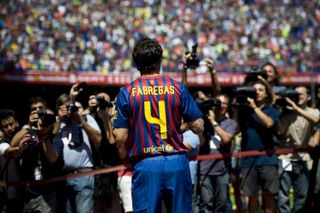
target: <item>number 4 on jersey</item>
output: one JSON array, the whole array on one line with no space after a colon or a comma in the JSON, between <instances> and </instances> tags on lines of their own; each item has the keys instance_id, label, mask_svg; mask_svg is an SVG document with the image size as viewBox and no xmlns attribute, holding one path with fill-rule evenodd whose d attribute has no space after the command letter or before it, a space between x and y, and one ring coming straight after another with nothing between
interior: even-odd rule
<instances>
[{"instance_id":1,"label":"number 4 on jersey","mask_svg":"<svg viewBox=\"0 0 320 213\"><path fill-rule=\"evenodd\" d=\"M160 138L163 139L167 139L167 129L166 114L165 103L162 99L162 101L159 101L158 105L159 109L159 118L155 117L152 117L151 112L151 105L150 101L145 101L144 104L144 111L145 117L148 122L152 124L158 124L160 127Z\"/></svg>"}]
</instances>

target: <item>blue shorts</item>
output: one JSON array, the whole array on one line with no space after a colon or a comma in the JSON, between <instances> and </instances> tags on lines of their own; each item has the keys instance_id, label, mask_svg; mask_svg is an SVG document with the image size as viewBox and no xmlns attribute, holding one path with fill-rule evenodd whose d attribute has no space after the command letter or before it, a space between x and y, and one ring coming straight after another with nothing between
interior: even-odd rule
<instances>
[{"instance_id":1,"label":"blue shorts","mask_svg":"<svg viewBox=\"0 0 320 213\"><path fill-rule=\"evenodd\" d=\"M187 213L192 212L192 186L188 158L183 154L179 154L175 155L163 156L148 157L136 163L133 168L132 188L133 210L135 212L161 212L162 200L165 204L168 212L183 213Z\"/></svg>"}]
</instances>

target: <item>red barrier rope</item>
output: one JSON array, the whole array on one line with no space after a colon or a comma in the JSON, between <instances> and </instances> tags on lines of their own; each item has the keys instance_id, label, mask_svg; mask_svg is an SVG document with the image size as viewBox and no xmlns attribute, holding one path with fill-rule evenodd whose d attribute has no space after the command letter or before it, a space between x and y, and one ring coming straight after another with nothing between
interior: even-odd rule
<instances>
[{"instance_id":1,"label":"red barrier rope","mask_svg":"<svg viewBox=\"0 0 320 213\"><path fill-rule=\"evenodd\" d=\"M83 172L73 173L62 176L47 179L43 180L33 181L0 181L0 187L14 186L23 187L37 186L49 184L63 181L67 179L76 178L86 176L92 176L102 174L106 174L118 171L123 169L127 169L131 167L130 163L124 165L120 165L108 168L103 168L95 170ZM311 150L311 148L281 148L283 149L271 150L262 150L260 151L256 150L239 152L235 153L219 154L199 155L195 157L191 157L190 159L195 160L206 160L219 159L235 157L235 158L248 157L265 155L276 154L278 155L283 154L302 152L307 152Z\"/></svg>"},{"instance_id":2,"label":"red barrier rope","mask_svg":"<svg viewBox=\"0 0 320 213\"><path fill-rule=\"evenodd\" d=\"M10 181L6 182L4 181L0 181L0 186L13 186L24 187L37 186L49 184L64 181L64 180L86 176L92 176L102 174L106 174L118 171L118 170L130 168L130 165L119 165L112 167L108 168L104 168L90 171L74 173L69 174L57 177L47 179L43 180L31 181Z\"/></svg>"},{"instance_id":3,"label":"red barrier rope","mask_svg":"<svg viewBox=\"0 0 320 213\"><path fill-rule=\"evenodd\" d=\"M235 158L248 157L265 155L276 154L278 155L292 153L303 152L307 152L311 150L311 148L281 148L283 149L271 150L263 150L259 151L259 150L246 151L234 153L218 154L203 155L199 155L192 159L201 160L220 159L226 158L237 157Z\"/></svg>"}]
</instances>

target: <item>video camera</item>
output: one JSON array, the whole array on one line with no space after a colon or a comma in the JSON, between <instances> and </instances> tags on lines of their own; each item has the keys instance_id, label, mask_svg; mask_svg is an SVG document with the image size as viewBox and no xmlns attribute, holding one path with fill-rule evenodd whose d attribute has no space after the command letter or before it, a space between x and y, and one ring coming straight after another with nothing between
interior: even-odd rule
<instances>
[{"instance_id":1,"label":"video camera","mask_svg":"<svg viewBox=\"0 0 320 213\"><path fill-rule=\"evenodd\" d=\"M238 87L233 90L233 93L235 97L235 104L236 106L240 106L247 105L247 97L254 99L256 98L257 93L256 88L249 86L244 86L242 87Z\"/></svg>"},{"instance_id":2,"label":"video camera","mask_svg":"<svg viewBox=\"0 0 320 213\"><path fill-rule=\"evenodd\" d=\"M211 108L217 108L221 107L221 102L220 100L215 98L210 97L207 99L200 99L196 100L197 103L200 109L203 114L204 115L206 115L210 112L208 111L213 109Z\"/></svg>"},{"instance_id":3,"label":"video camera","mask_svg":"<svg viewBox=\"0 0 320 213\"><path fill-rule=\"evenodd\" d=\"M192 50L191 52L187 51L186 54L186 67L192 69L196 69L199 65L200 61L197 55L197 43L192 46Z\"/></svg>"},{"instance_id":4,"label":"video camera","mask_svg":"<svg viewBox=\"0 0 320 213\"><path fill-rule=\"evenodd\" d=\"M268 76L266 71L264 70L260 70L258 66L254 66L250 67L250 70L246 71L245 72L246 76L245 80L245 84L259 80L258 76L260 76L264 79L267 80Z\"/></svg>"},{"instance_id":5,"label":"video camera","mask_svg":"<svg viewBox=\"0 0 320 213\"><path fill-rule=\"evenodd\" d=\"M97 97L98 106L100 109L104 109L113 107L113 104L112 103L105 100L103 96L97 96L96 99Z\"/></svg>"},{"instance_id":6,"label":"video camera","mask_svg":"<svg viewBox=\"0 0 320 213\"><path fill-rule=\"evenodd\" d=\"M47 111L42 109L43 110L38 110L37 113L39 117L42 121L42 125L45 127L49 127L51 125L56 122L56 116L52 114L47 113Z\"/></svg>"},{"instance_id":7,"label":"video camera","mask_svg":"<svg viewBox=\"0 0 320 213\"><path fill-rule=\"evenodd\" d=\"M287 102L285 98L290 98L293 102L298 103L299 99L299 93L296 91L292 89L286 89L279 91L275 93L276 97L277 95L278 97L275 102L275 105L281 107L286 107L288 103Z\"/></svg>"}]
</instances>

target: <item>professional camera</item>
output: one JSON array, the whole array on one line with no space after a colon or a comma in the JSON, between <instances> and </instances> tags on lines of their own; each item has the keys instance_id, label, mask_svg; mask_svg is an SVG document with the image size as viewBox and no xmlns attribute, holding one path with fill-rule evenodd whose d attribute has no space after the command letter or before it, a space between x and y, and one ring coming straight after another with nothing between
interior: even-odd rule
<instances>
[{"instance_id":1,"label":"professional camera","mask_svg":"<svg viewBox=\"0 0 320 213\"><path fill-rule=\"evenodd\" d=\"M51 125L56 122L56 116L52 114L48 114L46 110L38 110L37 113L39 117L42 121L42 125L45 127L47 127Z\"/></svg>"},{"instance_id":2,"label":"professional camera","mask_svg":"<svg viewBox=\"0 0 320 213\"><path fill-rule=\"evenodd\" d=\"M267 72L264 70L260 70L259 67L255 66L251 66L249 71L245 71L246 76L245 80L245 84L259 80L258 76L261 76L263 79L267 80Z\"/></svg>"},{"instance_id":3,"label":"professional camera","mask_svg":"<svg viewBox=\"0 0 320 213\"><path fill-rule=\"evenodd\" d=\"M97 96L98 107L101 109L105 109L108 108L113 107L113 104L112 103L105 100L103 96Z\"/></svg>"},{"instance_id":4,"label":"professional camera","mask_svg":"<svg viewBox=\"0 0 320 213\"><path fill-rule=\"evenodd\" d=\"M199 65L200 61L197 55L197 44L196 44L192 46L192 50L191 52L187 51L186 54L186 67L192 69L196 69Z\"/></svg>"},{"instance_id":5,"label":"professional camera","mask_svg":"<svg viewBox=\"0 0 320 213\"><path fill-rule=\"evenodd\" d=\"M299 99L299 93L297 91L290 89L286 89L279 91L275 93L276 97L277 95L278 97L275 102L275 105L281 107L286 107L288 103L287 102L285 98L290 98L293 102L298 103Z\"/></svg>"},{"instance_id":6,"label":"professional camera","mask_svg":"<svg viewBox=\"0 0 320 213\"><path fill-rule=\"evenodd\" d=\"M67 110L71 112L72 113L78 112L78 107L76 105L72 104L68 105L67 106Z\"/></svg>"},{"instance_id":7,"label":"professional camera","mask_svg":"<svg viewBox=\"0 0 320 213\"><path fill-rule=\"evenodd\" d=\"M204 115L206 115L210 112L208 111L213 109L211 108L217 108L221 107L221 102L220 100L215 98L210 97L207 99L199 99L196 101L199 107L203 114Z\"/></svg>"},{"instance_id":8,"label":"professional camera","mask_svg":"<svg viewBox=\"0 0 320 213\"><path fill-rule=\"evenodd\" d=\"M88 86L86 82L82 82L78 84L76 88L78 90L83 89L81 90L86 90L87 86Z\"/></svg>"},{"instance_id":9,"label":"professional camera","mask_svg":"<svg viewBox=\"0 0 320 213\"><path fill-rule=\"evenodd\" d=\"M244 86L242 87L238 87L233 90L233 94L235 95L235 105L247 105L247 97L255 99L257 94L256 88L248 86Z\"/></svg>"}]
</instances>

